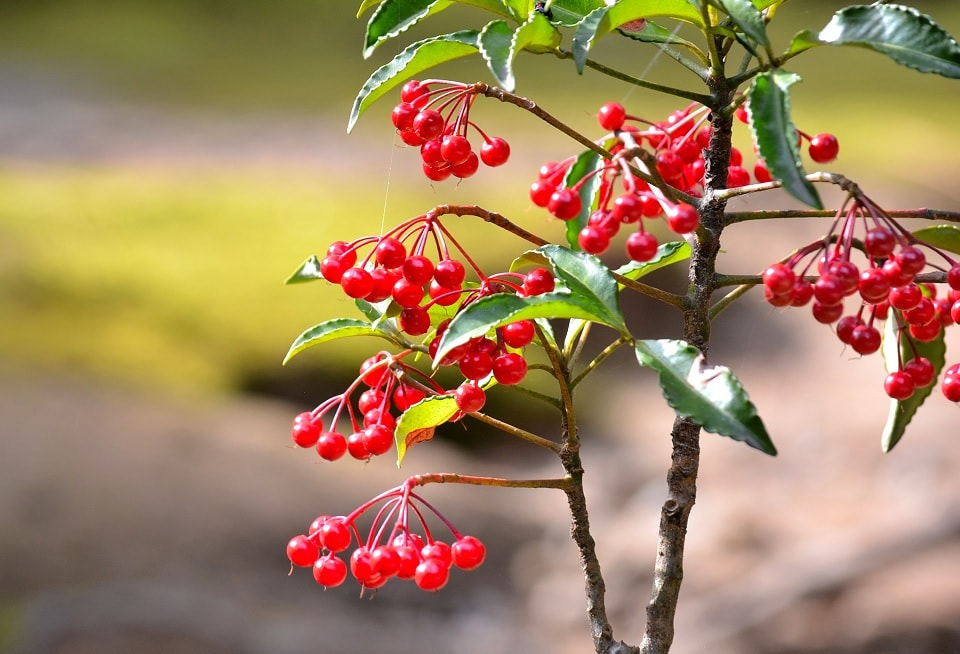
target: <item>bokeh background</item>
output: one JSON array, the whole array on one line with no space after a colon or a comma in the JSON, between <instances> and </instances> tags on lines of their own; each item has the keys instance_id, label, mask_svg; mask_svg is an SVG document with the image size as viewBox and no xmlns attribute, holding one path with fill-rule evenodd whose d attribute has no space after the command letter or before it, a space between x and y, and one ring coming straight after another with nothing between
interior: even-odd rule
<instances>
[{"instance_id":1,"label":"bokeh background","mask_svg":"<svg viewBox=\"0 0 960 654\"><path fill-rule=\"evenodd\" d=\"M545 235L561 231L525 198L538 165L576 151L529 116L492 101L477 103L473 115L488 132L505 136L514 148L511 164L460 183L425 184L414 151L399 147L389 123L389 99L373 107L348 138L346 120L356 89L399 45L387 42L366 62L360 56L363 27L352 2L301 0L2 0L0 21L0 650L18 654L102 652L416 652L590 651L576 554L568 541L564 500L556 493L436 487L426 493L463 529L488 541L491 561L434 595L390 583L370 601L348 586L323 593L303 570L288 578L283 545L318 513L343 513L412 473L443 470L506 476L556 475L553 461L494 432L450 429L410 455L401 472L388 460L321 465L313 454L288 447L291 416L339 391L370 350L365 342L318 348L281 367L289 342L307 326L351 311L351 305L323 283L284 287L282 282L309 254L447 202L484 204ZM744 381L782 453L772 460L724 439L705 437L701 495L691 523L686 583L678 623L676 652L960 652L960 449L957 408L934 396L893 454L879 453L879 435L887 410L878 358L855 359L804 312L776 311L749 295L717 323L713 360L730 365ZM883 206L960 208L958 82L911 73L868 51L819 49L796 61L795 114L800 129L838 134L842 155L832 169L849 175ZM653 379L625 358L609 362L608 379L585 387L586 461L593 513L617 636L636 641L641 631L667 460L669 419ZM571 63L526 56L518 61L519 90L575 126L590 130L597 105L612 98L653 119L677 108L669 99L575 72ZM824 231L817 223L730 229L725 270L753 272ZM609 40L596 47L596 59L676 84L684 83L682 71L652 51ZM779 42L801 27L821 27L843 3L797 0L781 9ZM489 265L511 260L522 244L464 220L457 233L481 243L476 255ZM627 311L646 336L671 336L676 321L641 302ZM410 31L409 38L487 18L471 8L455 8ZM950 1L913 3L958 35L960 8ZM500 396L497 407L532 425L551 424L520 402ZM447 66L438 74L461 79L488 79L478 59ZM763 207L768 200L749 199L738 206Z\"/></svg>"}]
</instances>

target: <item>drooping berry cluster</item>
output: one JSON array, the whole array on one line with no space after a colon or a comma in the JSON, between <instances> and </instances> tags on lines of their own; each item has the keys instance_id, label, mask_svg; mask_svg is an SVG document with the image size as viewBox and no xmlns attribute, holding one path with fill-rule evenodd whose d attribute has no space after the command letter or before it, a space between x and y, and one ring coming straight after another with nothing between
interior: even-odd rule
<instances>
[{"instance_id":1,"label":"drooping berry cluster","mask_svg":"<svg viewBox=\"0 0 960 654\"><path fill-rule=\"evenodd\" d=\"M349 570L365 591L380 588L390 579L413 580L420 589L437 592L447 584L452 566L468 571L479 567L485 559L485 545L476 537L462 534L436 509L412 490L420 481L415 476L398 487L385 492L363 504L347 516L320 516L311 523L306 533L295 536L288 542L286 552L292 566L312 568L315 581L326 588L338 586L346 580L348 563L338 555L348 550L354 542L358 545L349 556ZM424 516L428 510L449 529L453 538L453 544L434 538ZM374 508L378 508L366 539L362 539L357 523L361 516Z\"/></svg>"},{"instance_id":2,"label":"drooping berry cluster","mask_svg":"<svg viewBox=\"0 0 960 654\"><path fill-rule=\"evenodd\" d=\"M835 324L839 340L863 356L880 350L882 339L879 325L885 320L894 320L895 332L914 354L905 362L901 356L896 370L889 373L884 382L885 392L894 399L908 399L917 389L927 387L935 381L936 371L932 363L918 353L916 344L936 340L945 328L960 321L960 265L944 253L917 239L867 199L853 201L849 207L840 211L829 233L822 239L800 250L784 262L772 264L763 274L765 297L774 306L803 306L812 302L812 313L817 322ZM947 270L948 291L940 298L935 284L915 282L916 277L928 267L925 248L943 257L945 266L931 267L935 270ZM948 368L941 389L950 401L960 401L960 381L955 378L960 365ZM857 310L845 316L844 299L856 296ZM867 265L860 267L851 259L861 249ZM807 276L815 262L817 274L811 283Z\"/></svg>"},{"instance_id":3,"label":"drooping berry cluster","mask_svg":"<svg viewBox=\"0 0 960 654\"><path fill-rule=\"evenodd\" d=\"M470 110L477 96L477 86L442 80L410 80L401 88L401 102L394 107L391 115L392 121L404 143L419 147L424 175L432 181L442 181L451 176L462 179L476 174L481 162L490 167L500 166L508 160L511 151L507 141L499 137L490 137L469 119ZM468 138L468 131L472 126L483 139L478 156Z\"/></svg>"}]
</instances>

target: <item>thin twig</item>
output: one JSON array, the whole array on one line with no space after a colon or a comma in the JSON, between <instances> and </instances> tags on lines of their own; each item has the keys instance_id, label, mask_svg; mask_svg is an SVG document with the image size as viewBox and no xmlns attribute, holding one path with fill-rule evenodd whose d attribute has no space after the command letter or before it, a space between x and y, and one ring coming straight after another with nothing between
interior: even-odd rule
<instances>
[{"instance_id":1,"label":"thin twig","mask_svg":"<svg viewBox=\"0 0 960 654\"><path fill-rule=\"evenodd\" d=\"M560 444L532 433L483 413L479 412L474 412L467 415L477 420L493 427L508 434L557 453L562 449Z\"/></svg>"},{"instance_id":2,"label":"thin twig","mask_svg":"<svg viewBox=\"0 0 960 654\"><path fill-rule=\"evenodd\" d=\"M507 488L549 488L567 491L572 487L570 478L531 479L521 480L463 475L454 473L429 473L411 477L408 481L414 486L422 486L433 483L446 483L485 486Z\"/></svg>"},{"instance_id":3,"label":"thin twig","mask_svg":"<svg viewBox=\"0 0 960 654\"><path fill-rule=\"evenodd\" d=\"M626 337L622 337L615 341L602 350L570 383L571 389L576 387L582 380L618 349L632 340Z\"/></svg>"},{"instance_id":4,"label":"thin twig","mask_svg":"<svg viewBox=\"0 0 960 654\"><path fill-rule=\"evenodd\" d=\"M711 98L707 95L663 85L637 78L594 61L587 58L585 65L590 68L610 77L623 81L636 86L663 93L676 97L681 97L705 105ZM574 57L572 53L559 48L554 52L560 59L570 59ZM678 60L671 52L665 53ZM702 77L701 73L693 70L698 76Z\"/></svg>"}]
</instances>

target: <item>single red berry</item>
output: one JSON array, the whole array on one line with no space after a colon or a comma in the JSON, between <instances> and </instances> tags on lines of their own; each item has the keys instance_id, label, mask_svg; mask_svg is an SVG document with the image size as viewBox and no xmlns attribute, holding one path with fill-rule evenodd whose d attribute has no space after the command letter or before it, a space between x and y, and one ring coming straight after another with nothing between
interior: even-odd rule
<instances>
[{"instance_id":1,"label":"single red berry","mask_svg":"<svg viewBox=\"0 0 960 654\"><path fill-rule=\"evenodd\" d=\"M828 273L821 276L814 284L814 294L817 300L823 304L828 305L835 305L841 303L844 296L844 290L842 282L836 277Z\"/></svg>"},{"instance_id":2,"label":"single red berry","mask_svg":"<svg viewBox=\"0 0 960 654\"><path fill-rule=\"evenodd\" d=\"M656 238L652 233L639 231L630 234L627 239L626 244L626 250L627 254L632 260L640 262L648 261L654 258L658 251L658 243Z\"/></svg>"},{"instance_id":3,"label":"single red berry","mask_svg":"<svg viewBox=\"0 0 960 654\"><path fill-rule=\"evenodd\" d=\"M633 193L624 193L614 200L612 212L615 217L620 221L627 224L634 223L640 220L643 215L643 204L640 198Z\"/></svg>"},{"instance_id":4,"label":"single red berry","mask_svg":"<svg viewBox=\"0 0 960 654\"><path fill-rule=\"evenodd\" d=\"M643 205L643 216L652 218L661 215L664 211L663 207L658 199L651 193L649 194L644 194L641 198Z\"/></svg>"},{"instance_id":5,"label":"single red berry","mask_svg":"<svg viewBox=\"0 0 960 654\"><path fill-rule=\"evenodd\" d=\"M527 364L522 355L516 353L508 352L496 357L493 361L492 371L497 381L502 384L507 385L513 385L518 383L523 380L527 372Z\"/></svg>"},{"instance_id":6,"label":"single red berry","mask_svg":"<svg viewBox=\"0 0 960 654\"><path fill-rule=\"evenodd\" d=\"M843 313L843 304L824 304L819 301L814 301L812 307L812 312L815 319L819 322L825 324L829 324L839 320Z\"/></svg>"},{"instance_id":7,"label":"single red berry","mask_svg":"<svg viewBox=\"0 0 960 654\"><path fill-rule=\"evenodd\" d=\"M423 559L433 559L438 560L447 565L452 564L452 549L450 545L442 541L435 540L425 545L421 550L420 554Z\"/></svg>"},{"instance_id":8,"label":"single red berry","mask_svg":"<svg viewBox=\"0 0 960 654\"><path fill-rule=\"evenodd\" d=\"M599 254L605 251L610 245L610 237L601 229L588 225L581 230L578 235L578 243L585 252L592 254Z\"/></svg>"},{"instance_id":9,"label":"single red berry","mask_svg":"<svg viewBox=\"0 0 960 654\"><path fill-rule=\"evenodd\" d=\"M432 181L438 182L443 181L452 175L452 170L451 166L447 165L436 167L424 164L422 166L422 171L426 177Z\"/></svg>"},{"instance_id":10,"label":"single red berry","mask_svg":"<svg viewBox=\"0 0 960 654\"><path fill-rule=\"evenodd\" d=\"M348 243L341 241L336 241L328 247L326 254L328 256L338 257L343 265L344 270L351 267L356 263L357 257L356 250L350 248Z\"/></svg>"},{"instance_id":11,"label":"single red berry","mask_svg":"<svg viewBox=\"0 0 960 654\"><path fill-rule=\"evenodd\" d=\"M531 320L521 320L516 322L505 325L501 328L501 335L505 344L515 348L522 348L532 342L536 335L535 326Z\"/></svg>"},{"instance_id":12,"label":"single red berry","mask_svg":"<svg viewBox=\"0 0 960 654\"><path fill-rule=\"evenodd\" d=\"M371 550L364 546L360 546L350 555L350 571L358 582L365 585L369 581L375 581L379 579L379 576L374 569Z\"/></svg>"},{"instance_id":13,"label":"single red berry","mask_svg":"<svg viewBox=\"0 0 960 654\"><path fill-rule=\"evenodd\" d=\"M419 305L424 296L424 291L422 286L411 282L402 276L393 286L391 295L396 303L403 308L411 308Z\"/></svg>"},{"instance_id":14,"label":"single red berry","mask_svg":"<svg viewBox=\"0 0 960 654\"><path fill-rule=\"evenodd\" d=\"M689 138L680 143L676 148L676 152L687 164L691 164L701 158L702 153L702 149L695 139Z\"/></svg>"},{"instance_id":15,"label":"single red berry","mask_svg":"<svg viewBox=\"0 0 960 654\"><path fill-rule=\"evenodd\" d=\"M927 358L918 356L907 362L904 366L904 371L908 373L912 378L916 388L923 388L930 385L934 380L936 376L936 371L932 363Z\"/></svg>"},{"instance_id":16,"label":"single red berry","mask_svg":"<svg viewBox=\"0 0 960 654\"><path fill-rule=\"evenodd\" d=\"M586 225L600 230L606 236L608 240L613 238L618 232L622 223L611 211L599 209L590 214Z\"/></svg>"},{"instance_id":17,"label":"single red berry","mask_svg":"<svg viewBox=\"0 0 960 654\"><path fill-rule=\"evenodd\" d=\"M420 147L425 142L415 131L411 130L409 131L400 131L399 134L402 141L407 145L415 147Z\"/></svg>"},{"instance_id":18,"label":"single red berry","mask_svg":"<svg viewBox=\"0 0 960 654\"><path fill-rule=\"evenodd\" d=\"M317 442L323 429L322 421L318 420L314 420L311 412L303 412L295 417L292 428L291 433L292 438L295 444L304 448L314 446Z\"/></svg>"},{"instance_id":19,"label":"single red berry","mask_svg":"<svg viewBox=\"0 0 960 654\"><path fill-rule=\"evenodd\" d=\"M409 407L419 402L425 398L425 393L418 389L410 386L400 385L394 393L393 398L394 404L399 412L405 412Z\"/></svg>"},{"instance_id":20,"label":"single red berry","mask_svg":"<svg viewBox=\"0 0 960 654\"><path fill-rule=\"evenodd\" d=\"M960 291L960 263L952 265L947 274L947 282L951 289Z\"/></svg>"},{"instance_id":21,"label":"single red berry","mask_svg":"<svg viewBox=\"0 0 960 654\"><path fill-rule=\"evenodd\" d=\"M433 277L434 271L434 266L431 260L425 256L421 255L412 255L402 264L402 273L404 277L412 283L422 286L428 284Z\"/></svg>"},{"instance_id":22,"label":"single red berry","mask_svg":"<svg viewBox=\"0 0 960 654\"><path fill-rule=\"evenodd\" d=\"M443 157L441 153L441 139L434 139L423 143L420 147L420 152L422 163L430 167L441 169L447 167L448 163Z\"/></svg>"},{"instance_id":23,"label":"single red berry","mask_svg":"<svg viewBox=\"0 0 960 654\"><path fill-rule=\"evenodd\" d=\"M458 134L452 134L442 137L441 143L440 152L444 160L452 164L459 164L465 162L473 152L471 144L467 138Z\"/></svg>"},{"instance_id":24,"label":"single red berry","mask_svg":"<svg viewBox=\"0 0 960 654\"><path fill-rule=\"evenodd\" d=\"M320 528L318 534L319 541L323 547L332 552L337 553L346 550L349 546L352 540L352 534L350 529L342 518L331 518L323 523Z\"/></svg>"},{"instance_id":25,"label":"single red berry","mask_svg":"<svg viewBox=\"0 0 960 654\"><path fill-rule=\"evenodd\" d=\"M400 273L394 270L390 270L385 268L376 268L369 272L373 283L373 288L370 293L365 299L367 302L376 303L385 300L391 296L393 287L400 278Z\"/></svg>"},{"instance_id":26,"label":"single red berry","mask_svg":"<svg viewBox=\"0 0 960 654\"><path fill-rule=\"evenodd\" d=\"M744 104L739 105L735 111L735 116L740 122L744 124L748 124L749 120L746 103L742 103Z\"/></svg>"},{"instance_id":27,"label":"single red berry","mask_svg":"<svg viewBox=\"0 0 960 654\"><path fill-rule=\"evenodd\" d=\"M842 317L837 323L836 332L840 341L846 344L850 344L853 332L855 328L864 324L860 317L853 315Z\"/></svg>"},{"instance_id":28,"label":"single red berry","mask_svg":"<svg viewBox=\"0 0 960 654\"><path fill-rule=\"evenodd\" d=\"M798 278L795 282L791 295L791 300L790 305L795 307L804 306L812 299L814 292L812 283L802 278Z\"/></svg>"},{"instance_id":29,"label":"single red berry","mask_svg":"<svg viewBox=\"0 0 960 654\"><path fill-rule=\"evenodd\" d=\"M884 389L887 395L893 399L898 400L904 400L912 396L915 390L915 384L911 375L904 371L896 371L887 375L884 382Z\"/></svg>"},{"instance_id":30,"label":"single red berry","mask_svg":"<svg viewBox=\"0 0 960 654\"><path fill-rule=\"evenodd\" d=\"M286 549L287 557L293 565L300 567L308 567L313 566L314 562L319 558L320 552L318 547L305 535L299 535L292 538L288 543Z\"/></svg>"},{"instance_id":31,"label":"single red berry","mask_svg":"<svg viewBox=\"0 0 960 654\"><path fill-rule=\"evenodd\" d=\"M764 298L771 306L778 307L783 307L790 306L792 299L792 293L777 295L771 291L770 287L764 286Z\"/></svg>"},{"instance_id":32,"label":"single red berry","mask_svg":"<svg viewBox=\"0 0 960 654\"><path fill-rule=\"evenodd\" d=\"M598 112L598 122L603 129L610 131L619 130L623 125L626 115L626 110L622 105L616 102L608 102L601 107Z\"/></svg>"},{"instance_id":33,"label":"single red berry","mask_svg":"<svg viewBox=\"0 0 960 654\"><path fill-rule=\"evenodd\" d=\"M682 176L683 172L684 162L680 156L671 150L667 150L658 154L656 158L656 169L665 181L671 182Z\"/></svg>"},{"instance_id":34,"label":"single red berry","mask_svg":"<svg viewBox=\"0 0 960 654\"><path fill-rule=\"evenodd\" d=\"M692 205L681 202L668 212L668 225L671 230L679 234L685 234L694 231L699 224L699 217L696 210Z\"/></svg>"},{"instance_id":35,"label":"single red berry","mask_svg":"<svg viewBox=\"0 0 960 654\"><path fill-rule=\"evenodd\" d=\"M956 300L951 306L950 313L951 318L954 323L960 323L960 300Z\"/></svg>"},{"instance_id":36,"label":"single red berry","mask_svg":"<svg viewBox=\"0 0 960 654\"><path fill-rule=\"evenodd\" d=\"M888 296L889 302L891 306L902 311L908 311L919 305L923 297L920 287L916 284L911 283L909 284L895 287L890 290Z\"/></svg>"},{"instance_id":37,"label":"single red berry","mask_svg":"<svg viewBox=\"0 0 960 654\"><path fill-rule=\"evenodd\" d=\"M882 339L879 330L870 325L859 325L853 329L850 339L850 346L857 352L862 355L867 355L876 352L880 347Z\"/></svg>"},{"instance_id":38,"label":"single red berry","mask_svg":"<svg viewBox=\"0 0 960 654\"><path fill-rule=\"evenodd\" d=\"M412 102L417 98L424 95L429 90L426 86L421 84L420 80L410 80L401 87L400 97L405 102Z\"/></svg>"},{"instance_id":39,"label":"single red berry","mask_svg":"<svg viewBox=\"0 0 960 654\"><path fill-rule=\"evenodd\" d=\"M837 259L833 259L826 266L828 273L839 281L844 295L850 295L856 292L858 288L859 278L859 268L852 262L847 260Z\"/></svg>"},{"instance_id":40,"label":"single red berry","mask_svg":"<svg viewBox=\"0 0 960 654\"><path fill-rule=\"evenodd\" d=\"M879 268L868 268L860 273L858 285L858 289L863 300L870 304L877 304L886 300L891 289L890 284L887 278Z\"/></svg>"},{"instance_id":41,"label":"single red berry","mask_svg":"<svg viewBox=\"0 0 960 654\"><path fill-rule=\"evenodd\" d=\"M578 216L582 207L582 202L577 192L569 188L558 188L550 197L547 207L549 212L556 217L562 220L570 220Z\"/></svg>"},{"instance_id":42,"label":"single red berry","mask_svg":"<svg viewBox=\"0 0 960 654\"><path fill-rule=\"evenodd\" d=\"M377 264L389 269L396 268L402 265L406 258L407 254L406 249L402 242L392 237L385 237L380 240L375 249L375 257Z\"/></svg>"},{"instance_id":43,"label":"single red berry","mask_svg":"<svg viewBox=\"0 0 960 654\"><path fill-rule=\"evenodd\" d=\"M397 572L398 579L414 579L417 567L422 561L419 552L419 548L412 545L402 544L398 546L395 542L394 546L400 561L400 566Z\"/></svg>"},{"instance_id":44,"label":"single red berry","mask_svg":"<svg viewBox=\"0 0 960 654\"><path fill-rule=\"evenodd\" d=\"M793 292L796 276L792 268L783 263L775 263L768 267L764 272L762 276L763 284L775 295L788 295Z\"/></svg>"},{"instance_id":45,"label":"single red berry","mask_svg":"<svg viewBox=\"0 0 960 654\"><path fill-rule=\"evenodd\" d=\"M339 284L341 280L343 272L347 269L340 257L328 255L321 262L320 267L320 271L323 277L329 282Z\"/></svg>"},{"instance_id":46,"label":"single red berry","mask_svg":"<svg viewBox=\"0 0 960 654\"><path fill-rule=\"evenodd\" d=\"M530 186L530 197L532 202L537 206L547 208L553 194L557 189L557 185L545 180L537 180Z\"/></svg>"},{"instance_id":47,"label":"single red berry","mask_svg":"<svg viewBox=\"0 0 960 654\"><path fill-rule=\"evenodd\" d=\"M891 257L884 262L882 269L885 276L886 276L892 287L897 287L909 284L913 281L914 275L903 270L900 264L896 259Z\"/></svg>"},{"instance_id":48,"label":"single red berry","mask_svg":"<svg viewBox=\"0 0 960 654\"><path fill-rule=\"evenodd\" d=\"M941 384L941 390L944 396L951 402L960 402L960 364L954 364L946 369L943 380Z\"/></svg>"},{"instance_id":49,"label":"single red berry","mask_svg":"<svg viewBox=\"0 0 960 654\"><path fill-rule=\"evenodd\" d=\"M375 571L385 577L390 577L397 574L401 565L401 560L395 548L391 545L382 545L375 548L371 554L372 563Z\"/></svg>"},{"instance_id":50,"label":"single red berry","mask_svg":"<svg viewBox=\"0 0 960 654\"><path fill-rule=\"evenodd\" d=\"M435 279L429 284L428 294L436 305L447 307L453 305L458 301L460 294L460 288L451 288L443 286Z\"/></svg>"},{"instance_id":51,"label":"single red berry","mask_svg":"<svg viewBox=\"0 0 960 654\"><path fill-rule=\"evenodd\" d=\"M345 562L335 556L327 555L317 559L313 566L313 575L316 582L321 585L327 588L336 587L343 583L347 575L347 568Z\"/></svg>"},{"instance_id":52,"label":"single red berry","mask_svg":"<svg viewBox=\"0 0 960 654\"><path fill-rule=\"evenodd\" d=\"M510 154L510 147L507 141L500 137L493 137L484 141L481 146L480 155L481 160L486 166L495 167L505 164L509 158Z\"/></svg>"},{"instance_id":53,"label":"single red berry","mask_svg":"<svg viewBox=\"0 0 960 654\"><path fill-rule=\"evenodd\" d=\"M389 368L384 362L386 358L385 354L381 353L363 361L359 369L361 378L364 383L371 387L378 387L382 384L389 372Z\"/></svg>"},{"instance_id":54,"label":"single red berry","mask_svg":"<svg viewBox=\"0 0 960 654\"><path fill-rule=\"evenodd\" d=\"M915 275L922 271L926 264L926 259L924 253L914 246L903 246L894 256L904 273Z\"/></svg>"},{"instance_id":55,"label":"single red berry","mask_svg":"<svg viewBox=\"0 0 960 654\"><path fill-rule=\"evenodd\" d=\"M347 437L348 453L354 458L360 460L366 460L371 457L371 453L367 450L363 440L363 436L362 432L356 432Z\"/></svg>"},{"instance_id":56,"label":"single red berry","mask_svg":"<svg viewBox=\"0 0 960 654\"><path fill-rule=\"evenodd\" d=\"M437 591L443 588L446 584L449 578L449 564L445 564L437 559L424 559L416 568L414 579L418 587L427 591Z\"/></svg>"},{"instance_id":57,"label":"single red berry","mask_svg":"<svg viewBox=\"0 0 960 654\"><path fill-rule=\"evenodd\" d=\"M491 373L493 366L493 359L489 353L480 351L473 351L465 354L459 361L459 368L464 377L469 380L479 380L484 378Z\"/></svg>"},{"instance_id":58,"label":"single red berry","mask_svg":"<svg viewBox=\"0 0 960 654\"><path fill-rule=\"evenodd\" d=\"M401 330L412 336L417 336L425 334L430 330L430 317L427 310L418 306L412 306L402 310L399 316L398 320Z\"/></svg>"},{"instance_id":59,"label":"single red berry","mask_svg":"<svg viewBox=\"0 0 960 654\"><path fill-rule=\"evenodd\" d=\"M434 279L442 286L448 288L459 288L463 282L465 277L465 270L463 264L456 260L452 259L444 259L437 262L434 272Z\"/></svg>"},{"instance_id":60,"label":"single red berry","mask_svg":"<svg viewBox=\"0 0 960 654\"><path fill-rule=\"evenodd\" d=\"M524 278L522 286L524 292L527 297L539 295L553 291L555 287L555 280L553 275L550 270L541 267L531 270Z\"/></svg>"},{"instance_id":61,"label":"single red berry","mask_svg":"<svg viewBox=\"0 0 960 654\"><path fill-rule=\"evenodd\" d=\"M887 257L895 248L897 243L895 234L889 229L882 227L876 227L866 232L863 240L864 248L867 254L875 258Z\"/></svg>"},{"instance_id":62,"label":"single red berry","mask_svg":"<svg viewBox=\"0 0 960 654\"><path fill-rule=\"evenodd\" d=\"M922 297L916 306L909 310L903 312L903 317L909 324L921 325L925 324L936 318L936 311L933 301L927 297Z\"/></svg>"},{"instance_id":63,"label":"single red berry","mask_svg":"<svg viewBox=\"0 0 960 654\"><path fill-rule=\"evenodd\" d=\"M754 176L758 183L764 183L771 182L773 178L769 170L766 165L762 160L758 160L754 166Z\"/></svg>"},{"instance_id":64,"label":"single red berry","mask_svg":"<svg viewBox=\"0 0 960 654\"><path fill-rule=\"evenodd\" d=\"M374 424L362 430L363 445L371 455L377 456L381 455L390 450L393 445L394 439L394 433L393 429L382 424Z\"/></svg>"},{"instance_id":65,"label":"single red berry","mask_svg":"<svg viewBox=\"0 0 960 654\"><path fill-rule=\"evenodd\" d=\"M340 458L346 453L347 447L347 442L345 437L341 434L335 431L326 431L321 433L316 444L316 449L321 458L330 461L334 461Z\"/></svg>"},{"instance_id":66,"label":"single red berry","mask_svg":"<svg viewBox=\"0 0 960 654\"><path fill-rule=\"evenodd\" d=\"M392 122L397 129L401 131L411 131L413 128L413 121L419 110L411 104L406 102L401 102L394 107L391 114L391 118Z\"/></svg>"},{"instance_id":67,"label":"single red berry","mask_svg":"<svg viewBox=\"0 0 960 654\"><path fill-rule=\"evenodd\" d=\"M462 179L470 177L476 173L479 168L479 159L476 153L471 152L465 161L458 164L451 164L451 173L456 177Z\"/></svg>"},{"instance_id":68,"label":"single red berry","mask_svg":"<svg viewBox=\"0 0 960 654\"><path fill-rule=\"evenodd\" d=\"M731 165L728 169L727 188L736 188L748 185L750 182L750 176L748 171L741 166L735 166Z\"/></svg>"},{"instance_id":69,"label":"single red berry","mask_svg":"<svg viewBox=\"0 0 960 654\"><path fill-rule=\"evenodd\" d=\"M344 271L341 277L340 284L345 294L350 297L356 299L363 299L367 297L373 289L373 280L369 272L364 269L355 267Z\"/></svg>"},{"instance_id":70,"label":"single red berry","mask_svg":"<svg viewBox=\"0 0 960 654\"><path fill-rule=\"evenodd\" d=\"M936 339L940 334L943 327L941 323L938 319L934 319L924 324L909 324L909 332L914 339L921 342L930 342Z\"/></svg>"},{"instance_id":71,"label":"single red berry","mask_svg":"<svg viewBox=\"0 0 960 654\"><path fill-rule=\"evenodd\" d=\"M485 558L486 550L484 545L480 540L475 537L469 535L460 537L452 546L452 561L455 566L464 570L471 570L480 566Z\"/></svg>"},{"instance_id":72,"label":"single red berry","mask_svg":"<svg viewBox=\"0 0 960 654\"><path fill-rule=\"evenodd\" d=\"M839 143L834 135L827 133L822 133L815 136L811 139L808 151L810 156L815 162L822 163L828 163L836 159L839 151Z\"/></svg>"},{"instance_id":73,"label":"single red berry","mask_svg":"<svg viewBox=\"0 0 960 654\"><path fill-rule=\"evenodd\" d=\"M483 406L485 402L485 394L482 388L471 382L467 381L458 386L454 393L456 403L459 409L465 413L472 413L480 410Z\"/></svg>"},{"instance_id":74,"label":"single red berry","mask_svg":"<svg viewBox=\"0 0 960 654\"><path fill-rule=\"evenodd\" d=\"M412 124L413 130L423 141L428 141L440 137L443 132L444 126L444 120L442 115L438 111L431 109L422 109L415 117Z\"/></svg>"},{"instance_id":75,"label":"single red berry","mask_svg":"<svg viewBox=\"0 0 960 654\"><path fill-rule=\"evenodd\" d=\"M377 407L371 409L364 413L363 418L363 426L367 427L375 425L381 425L391 429L395 428L396 423L395 419L389 411L389 409Z\"/></svg>"}]
</instances>

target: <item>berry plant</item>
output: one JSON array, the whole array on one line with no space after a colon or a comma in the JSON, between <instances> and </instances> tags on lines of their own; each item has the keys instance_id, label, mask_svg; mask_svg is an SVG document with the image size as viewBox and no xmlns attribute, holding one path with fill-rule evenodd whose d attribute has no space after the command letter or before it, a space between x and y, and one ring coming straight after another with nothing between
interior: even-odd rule
<instances>
[{"instance_id":1,"label":"berry plant","mask_svg":"<svg viewBox=\"0 0 960 654\"><path fill-rule=\"evenodd\" d=\"M767 29L784 0L459 0L495 17L483 26L416 40L369 77L354 102L349 127L381 97L393 97L392 123L402 144L420 149L410 160L437 188L508 163L512 150L505 137L488 135L471 117L475 102L498 102L544 121L572 146L569 158L544 163L530 178L529 200L558 220L562 236L556 243L482 206L439 205L370 236L348 234L305 262L288 281L326 280L355 302L357 316L329 318L299 335L286 356L344 337L373 336L387 344L360 364L356 378L341 393L294 417L292 441L331 462L348 456L365 461L394 451L398 465L414 445L430 441L445 423L479 421L557 456L559 473L552 479L510 479L451 473L417 475L342 515L321 515L286 545L291 566L311 568L316 583L329 589L352 577L366 593L392 580L411 580L424 591L439 591L454 574L481 566L489 544L461 531L423 494L423 486L440 483L561 490L566 496L585 580L587 617L597 652L668 652L673 640L687 522L695 500L701 431L727 436L772 456L777 450L741 383L728 368L709 362L710 324L749 290L760 287L768 304L788 310L804 307L857 356L879 353L887 370L875 386L893 405L881 442L886 451L897 445L912 418L938 385L943 401L960 402L960 359L947 360L946 335L960 319L960 231L957 211L884 209L847 176L806 168L836 161L841 143L833 133L800 131L791 115L792 60L815 47L852 46L870 49L914 70L960 79L960 46L929 17L910 7L880 2L843 8L820 30L800 30L787 44L774 44ZM632 351L639 366L655 370L666 401L676 414L644 637L635 646L616 639L605 608L603 576L588 518L580 451L591 439L579 429L577 387L621 347ZM514 59L521 51L571 60L576 73L590 68L631 86L675 97L678 108L667 116L650 116L614 100L598 100L595 132L583 134L515 91ZM754 276L722 273L721 235L744 221L765 221L773 230L782 218L819 219L825 226L822 237L783 254ZM656 83L590 59L592 45L604 37L628 39L639 48L656 48L686 71L696 90ZM359 13L368 12L365 53L451 5L449 0L364 0ZM557 409L560 419L548 433L535 434L484 412L488 393L517 393ZM682 331L675 339L645 338L629 326L620 307L640 293L682 317ZM495 271L478 264L480 244L459 241L451 225L472 220L512 234L518 245ZM479 54L492 76L492 83L432 79L422 74L440 63ZM780 190L807 208L734 213L726 205L735 196L770 194ZM676 294L642 281L648 272L684 265L689 285ZM838 208L825 209L817 184L837 188ZM750 134L751 153L732 146L735 129ZM550 392L528 382L532 374L550 379ZM900 222L908 218L927 220L925 227L910 230ZM598 344L598 354L584 361L586 340Z\"/></svg>"}]
</instances>

